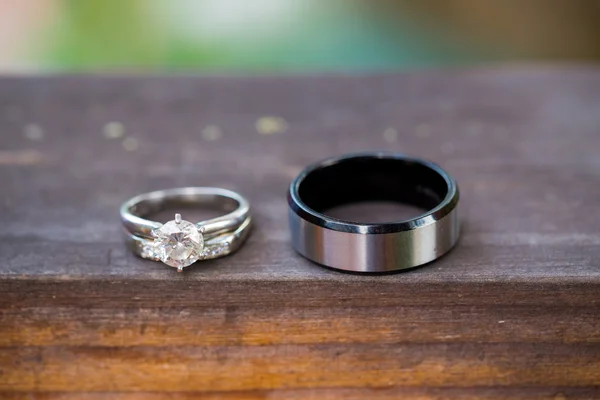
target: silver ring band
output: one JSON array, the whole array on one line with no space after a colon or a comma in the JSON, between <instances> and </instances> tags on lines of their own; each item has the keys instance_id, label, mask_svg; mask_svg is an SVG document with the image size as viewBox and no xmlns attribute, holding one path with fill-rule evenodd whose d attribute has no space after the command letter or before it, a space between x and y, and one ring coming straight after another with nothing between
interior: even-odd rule
<instances>
[{"instance_id":1,"label":"silver ring band","mask_svg":"<svg viewBox=\"0 0 600 400\"><path fill-rule=\"evenodd\" d=\"M459 221L457 208L459 197L459 191L454 179L438 166L426 161L397 154L381 153L359 153L326 160L308 167L291 183L288 196L290 229L294 248L303 256L319 264L336 269L357 272L386 272L411 268L433 261L447 252L454 246L459 236ZM413 219L383 223L359 223L332 218L326 215L328 209L339 205L356 202L378 200L394 201L413 205L429 210Z\"/></svg>"},{"instance_id":2,"label":"silver ring band","mask_svg":"<svg viewBox=\"0 0 600 400\"><path fill-rule=\"evenodd\" d=\"M205 236L209 237L224 232L235 230L246 220L250 212L250 207L248 201L238 193L225 189L209 187L185 187L180 188L161 190L138 195L123 203L120 209L121 220L125 229L133 235L141 237L152 238L152 231L162 226L161 222L146 220L143 216L161 211L167 207L182 205L198 207L213 207L217 206L228 213L219 217L196 223L199 228L203 228Z\"/></svg>"}]
</instances>

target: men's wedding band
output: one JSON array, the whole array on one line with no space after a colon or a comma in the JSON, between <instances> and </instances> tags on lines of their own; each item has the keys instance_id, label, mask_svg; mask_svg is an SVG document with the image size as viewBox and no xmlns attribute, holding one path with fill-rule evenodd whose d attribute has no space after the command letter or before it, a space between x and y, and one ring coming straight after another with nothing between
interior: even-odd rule
<instances>
[{"instance_id":1,"label":"men's wedding band","mask_svg":"<svg viewBox=\"0 0 600 400\"><path fill-rule=\"evenodd\" d=\"M459 223L458 212L459 192L455 180L439 166L427 161L398 154L370 152L346 155L325 160L307 167L291 183L288 194L289 220L293 247L303 256L319 264L341 270L357 272L386 272L411 268L431 262L449 251L457 242L459 235ZM416 206L427 211L411 219L377 223L359 223L327 216L327 211L336 206L367 201L392 201Z\"/></svg>"}]
</instances>

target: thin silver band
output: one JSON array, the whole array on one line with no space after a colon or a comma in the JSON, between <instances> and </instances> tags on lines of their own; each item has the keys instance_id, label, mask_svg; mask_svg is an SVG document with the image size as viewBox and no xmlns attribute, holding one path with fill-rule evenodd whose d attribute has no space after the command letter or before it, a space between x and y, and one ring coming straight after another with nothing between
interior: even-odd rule
<instances>
[{"instance_id":1,"label":"thin silver band","mask_svg":"<svg viewBox=\"0 0 600 400\"><path fill-rule=\"evenodd\" d=\"M190 205L200 208L217 206L228 214L219 217L195 223L207 238L222 233L234 231L243 224L250 214L250 207L248 201L238 193L225 189L209 187L185 187L180 188L161 190L138 195L123 203L120 209L120 215L124 228L133 235L143 238L152 238L152 231L163 225L159 222L149 220L142 217L146 215L160 211L171 205Z\"/></svg>"},{"instance_id":2,"label":"thin silver band","mask_svg":"<svg viewBox=\"0 0 600 400\"><path fill-rule=\"evenodd\" d=\"M308 167L291 183L288 196L289 210L289 220L293 246L303 256L319 264L341 270L356 272L386 272L411 268L433 261L450 250L459 238L459 221L457 208L459 197L458 188L453 178L438 166L430 162L397 154L370 152L347 155L326 160ZM358 223L334 218L326 215L328 209L338 205L355 202L376 200L399 201L430 210L412 219L379 223Z\"/></svg>"}]
</instances>

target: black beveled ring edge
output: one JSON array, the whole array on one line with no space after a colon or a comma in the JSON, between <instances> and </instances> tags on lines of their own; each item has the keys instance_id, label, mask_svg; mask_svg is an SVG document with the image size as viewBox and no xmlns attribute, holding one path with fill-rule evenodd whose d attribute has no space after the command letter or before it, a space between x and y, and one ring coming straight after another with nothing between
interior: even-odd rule
<instances>
[{"instance_id":1,"label":"black beveled ring edge","mask_svg":"<svg viewBox=\"0 0 600 400\"><path fill-rule=\"evenodd\" d=\"M436 222L443 218L456 208L459 200L459 191L455 180L437 164L421 159L404 155L399 153L379 152L361 152L334 157L309 165L291 182L288 193L288 203L291 210L301 218L318 226L335 231L362 234L386 234L412 230ZM362 224L334 218L313 210L300 200L298 190L301 183L308 175L316 170L328 167L343 161L362 158L393 159L418 163L438 173L445 181L447 185L447 195L435 208L411 219L391 222L372 224Z\"/></svg>"}]
</instances>

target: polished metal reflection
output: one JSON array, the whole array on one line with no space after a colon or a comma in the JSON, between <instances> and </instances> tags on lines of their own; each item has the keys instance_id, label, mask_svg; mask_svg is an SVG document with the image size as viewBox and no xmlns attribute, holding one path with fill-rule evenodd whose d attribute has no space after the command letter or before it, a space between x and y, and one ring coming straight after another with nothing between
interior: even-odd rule
<instances>
[{"instance_id":1,"label":"polished metal reflection","mask_svg":"<svg viewBox=\"0 0 600 400\"><path fill-rule=\"evenodd\" d=\"M432 169L443 177L447 184L447 195L437 207L413 219L396 223L372 224L362 224L336 220L310 209L299 197L299 186L306 175L317 169L356 157L393 158L404 160L408 159L402 155L383 153L362 153L324 161L309 167L294 180L290 186L289 199L289 221L293 246L300 254L313 261L322 265L337 269L356 272L386 272L411 268L431 262L449 251L457 243L460 228L458 212L458 188L454 180L444 171L434 164L417 159L409 159ZM310 219L318 222L313 223Z\"/></svg>"},{"instance_id":2,"label":"polished metal reflection","mask_svg":"<svg viewBox=\"0 0 600 400\"><path fill-rule=\"evenodd\" d=\"M435 260L451 249L459 238L459 230L458 213L456 209L440 220L412 230L383 234L366 234L342 232L321 227L304 220L291 210L289 212L289 221L291 229L293 246L297 251L313 261L323 265L338 269L359 272L385 272L415 267Z\"/></svg>"}]
</instances>

